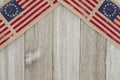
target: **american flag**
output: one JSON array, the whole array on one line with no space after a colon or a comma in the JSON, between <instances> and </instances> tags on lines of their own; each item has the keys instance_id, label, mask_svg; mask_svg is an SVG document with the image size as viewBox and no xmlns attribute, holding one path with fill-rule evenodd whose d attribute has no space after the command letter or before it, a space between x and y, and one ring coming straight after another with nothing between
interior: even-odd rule
<instances>
[{"instance_id":1,"label":"american flag","mask_svg":"<svg viewBox=\"0 0 120 80\"><path fill-rule=\"evenodd\" d=\"M120 47L120 5L119 7L116 3L115 4L113 0L59 0L59 1L71 10L80 17L86 22L90 25L96 30L106 37L108 39L116 44Z\"/></svg>"},{"instance_id":2,"label":"american flag","mask_svg":"<svg viewBox=\"0 0 120 80\"><path fill-rule=\"evenodd\" d=\"M21 34L29 28L30 28L32 24L33 24L40 18L41 18L47 14L53 9L54 9L57 4L57 0L12 0L10 1L3 6L0 10L0 48L4 46L5 45L6 45L14 39L15 39L15 37Z\"/></svg>"}]
</instances>

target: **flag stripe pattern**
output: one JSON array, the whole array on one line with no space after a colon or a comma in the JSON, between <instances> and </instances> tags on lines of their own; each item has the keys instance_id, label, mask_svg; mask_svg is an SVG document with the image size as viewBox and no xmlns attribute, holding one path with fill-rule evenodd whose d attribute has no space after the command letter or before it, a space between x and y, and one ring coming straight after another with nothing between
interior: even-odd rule
<instances>
[{"instance_id":1,"label":"flag stripe pattern","mask_svg":"<svg viewBox=\"0 0 120 80\"><path fill-rule=\"evenodd\" d=\"M93 11L93 10L96 6L98 4L98 0L64 0L65 2L71 6L83 16L86 18L90 15L91 11Z\"/></svg>"},{"instance_id":2,"label":"flag stripe pattern","mask_svg":"<svg viewBox=\"0 0 120 80\"><path fill-rule=\"evenodd\" d=\"M97 31L101 32L107 39L111 39L109 40L116 44L120 47L120 7L116 5L113 1L107 0L61 0L60 2L64 4L64 5L70 9L79 16L84 19L86 23L87 20L88 24L89 24L96 30L97 28Z\"/></svg>"},{"instance_id":3,"label":"flag stripe pattern","mask_svg":"<svg viewBox=\"0 0 120 80\"><path fill-rule=\"evenodd\" d=\"M89 21L98 28L100 29L107 34L110 38L115 40L119 45L120 43L120 29L119 31L120 28L116 29L118 28L114 26L116 25L112 24L103 18L101 14L98 12L99 13L95 13L95 14L91 20Z\"/></svg>"},{"instance_id":4,"label":"flag stripe pattern","mask_svg":"<svg viewBox=\"0 0 120 80\"><path fill-rule=\"evenodd\" d=\"M12 33L2 20L1 18L0 21L0 46L10 39L11 35L12 36L14 35Z\"/></svg>"},{"instance_id":5,"label":"flag stripe pattern","mask_svg":"<svg viewBox=\"0 0 120 80\"><path fill-rule=\"evenodd\" d=\"M11 26L13 26L13 30L14 28L17 33L20 31L30 23L32 22L30 21L32 21L38 17L45 11L49 8L50 8L50 6L47 1L43 0L38 0L34 1L32 0L26 1L28 0L22 1L24 0L18 0L19 4L21 5L24 10L24 11L21 16L11 22ZM29 6L31 7L28 7ZM25 15L27 16L24 16Z\"/></svg>"},{"instance_id":6,"label":"flag stripe pattern","mask_svg":"<svg viewBox=\"0 0 120 80\"><path fill-rule=\"evenodd\" d=\"M58 5L57 0L12 0L10 1L4 5L3 6L0 11L1 12L0 15L0 49L2 48L12 41L18 36L20 35L25 31L31 27L31 25L33 25L36 21L36 20L41 18L45 16L46 15Z\"/></svg>"}]
</instances>

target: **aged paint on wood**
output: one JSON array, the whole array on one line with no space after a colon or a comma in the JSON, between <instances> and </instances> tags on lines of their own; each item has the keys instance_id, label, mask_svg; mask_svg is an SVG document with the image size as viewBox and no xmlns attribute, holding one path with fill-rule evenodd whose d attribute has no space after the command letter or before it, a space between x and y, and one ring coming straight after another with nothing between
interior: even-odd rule
<instances>
[{"instance_id":1,"label":"aged paint on wood","mask_svg":"<svg viewBox=\"0 0 120 80\"><path fill-rule=\"evenodd\" d=\"M0 80L119 80L120 68L119 69L120 61L120 49L114 46L110 43L104 38L95 31L93 30L81 20L67 9L60 5L55 11L51 13L43 19L38 22L38 23L34 25L34 27L29 30L23 35L7 47L0 51ZM24 62L25 56L31 53L32 54L41 53L40 58L39 58L35 61L34 61L30 64L26 64L26 62ZM2 0L0 1L2 4Z\"/></svg>"}]
</instances>

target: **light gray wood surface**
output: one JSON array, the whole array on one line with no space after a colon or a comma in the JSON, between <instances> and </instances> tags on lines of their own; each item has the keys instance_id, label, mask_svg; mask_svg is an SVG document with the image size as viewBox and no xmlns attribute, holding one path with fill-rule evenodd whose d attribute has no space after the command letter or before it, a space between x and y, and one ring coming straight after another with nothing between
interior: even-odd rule
<instances>
[{"instance_id":1,"label":"light gray wood surface","mask_svg":"<svg viewBox=\"0 0 120 80\"><path fill-rule=\"evenodd\" d=\"M80 26L80 19L71 13L65 8L62 6L61 6L57 8L54 13L54 19L55 17L54 22L54 45L53 62L53 67L54 71L53 76L53 80L79 80L79 71L80 55L80 29L81 31ZM70 21L72 20L73 22Z\"/></svg>"},{"instance_id":2,"label":"light gray wood surface","mask_svg":"<svg viewBox=\"0 0 120 80\"><path fill-rule=\"evenodd\" d=\"M120 78L120 50L109 42L95 31L93 30L76 16L68 10L62 6L60 5L56 10L48 15L37 23L30 29L19 38L2 50L0 52L0 80L119 80ZM28 64L27 65L26 59L30 57L25 57L30 54L33 55L38 54L39 52L40 54L39 58L32 62ZM0 0L1 4L3 0Z\"/></svg>"}]
</instances>

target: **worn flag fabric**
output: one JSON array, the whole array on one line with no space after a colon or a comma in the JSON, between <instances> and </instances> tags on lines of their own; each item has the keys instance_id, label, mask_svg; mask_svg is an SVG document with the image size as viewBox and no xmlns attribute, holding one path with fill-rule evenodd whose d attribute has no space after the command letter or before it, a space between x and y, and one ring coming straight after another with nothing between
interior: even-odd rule
<instances>
[{"instance_id":1,"label":"worn flag fabric","mask_svg":"<svg viewBox=\"0 0 120 80\"><path fill-rule=\"evenodd\" d=\"M120 5L116 2L113 0L59 0L60 4L61 3L69 9L74 13L77 15L90 26L94 29L100 33L106 38L112 42L120 48Z\"/></svg>"},{"instance_id":2,"label":"worn flag fabric","mask_svg":"<svg viewBox=\"0 0 120 80\"><path fill-rule=\"evenodd\" d=\"M19 36L28 29L36 22L42 18L46 15L58 5L57 0L12 0L7 2L5 2L7 3L3 5L0 9L0 49L6 46L7 45Z\"/></svg>"}]
</instances>

